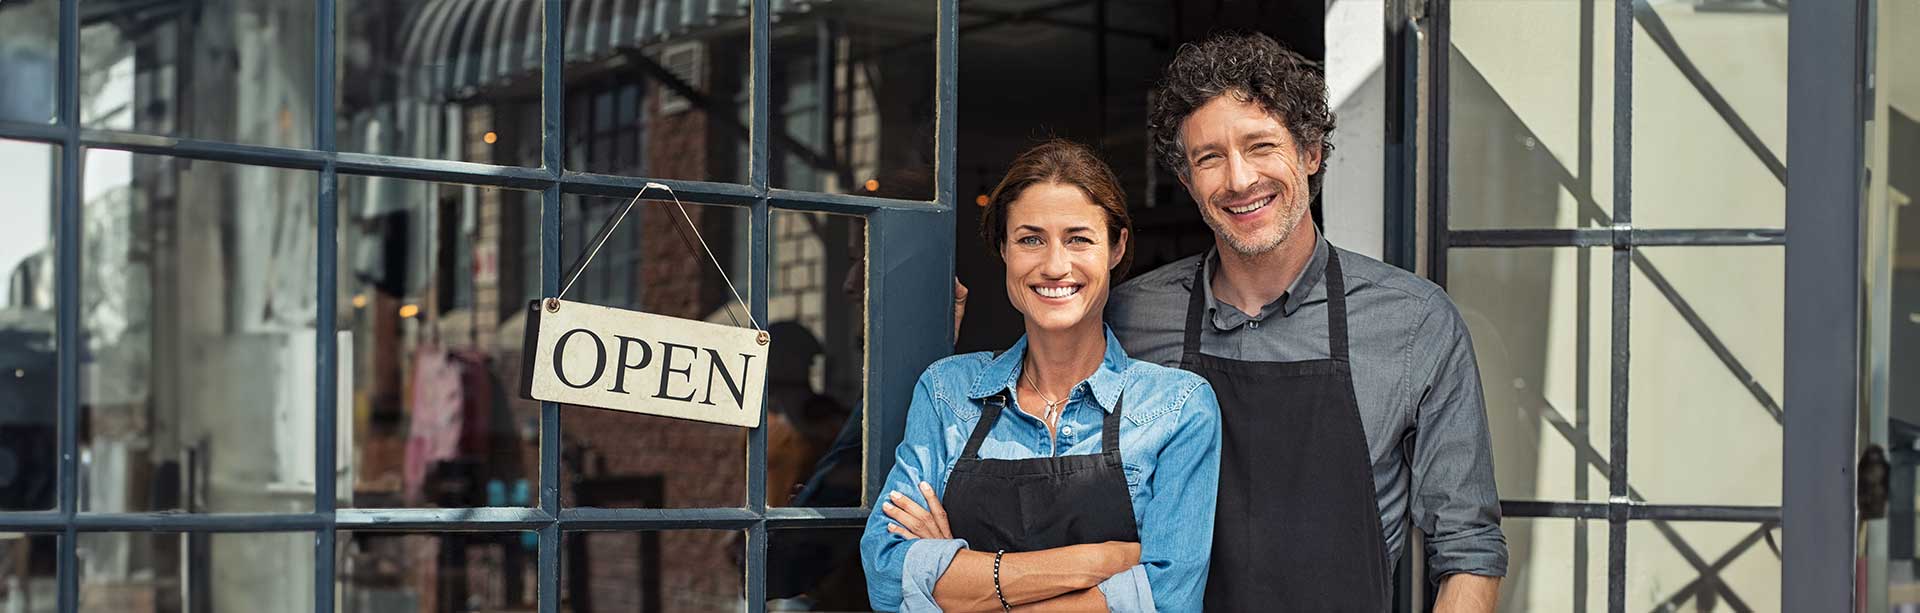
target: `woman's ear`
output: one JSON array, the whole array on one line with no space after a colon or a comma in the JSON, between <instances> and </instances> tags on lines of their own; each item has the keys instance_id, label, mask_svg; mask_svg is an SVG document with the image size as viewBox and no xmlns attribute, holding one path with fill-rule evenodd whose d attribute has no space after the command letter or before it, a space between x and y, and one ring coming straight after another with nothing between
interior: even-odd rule
<instances>
[{"instance_id":1,"label":"woman's ear","mask_svg":"<svg viewBox=\"0 0 1920 613\"><path fill-rule=\"evenodd\" d=\"M1123 261L1129 242L1129 237L1128 230L1122 229L1119 235L1119 240L1115 242L1110 250L1109 259L1109 271L1113 270Z\"/></svg>"}]
</instances>

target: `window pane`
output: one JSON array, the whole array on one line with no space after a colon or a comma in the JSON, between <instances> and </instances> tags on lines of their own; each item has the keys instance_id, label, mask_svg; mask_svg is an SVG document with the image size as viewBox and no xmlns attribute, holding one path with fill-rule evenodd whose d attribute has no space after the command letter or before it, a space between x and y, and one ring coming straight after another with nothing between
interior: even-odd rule
<instances>
[{"instance_id":1,"label":"window pane","mask_svg":"<svg viewBox=\"0 0 1920 613\"><path fill-rule=\"evenodd\" d=\"M750 124L748 16L745 2L618 2L600 3L570 2L565 27L569 150L584 152L568 160L569 170L660 178L747 183ZM640 142L639 161L624 163L616 145L627 138ZM641 83L633 105L617 99L621 89Z\"/></svg>"},{"instance_id":2,"label":"window pane","mask_svg":"<svg viewBox=\"0 0 1920 613\"><path fill-rule=\"evenodd\" d=\"M341 532L338 537L337 592L342 613L430 613L442 611L533 611L538 605L538 535L534 532L461 532L429 533Z\"/></svg>"},{"instance_id":3,"label":"window pane","mask_svg":"<svg viewBox=\"0 0 1920 613\"><path fill-rule=\"evenodd\" d=\"M314 3L309 0L216 0L187 10L173 5L148 5L137 11L113 0L81 0L82 38L80 42L81 116L84 126L225 141L296 147L313 147Z\"/></svg>"},{"instance_id":4,"label":"window pane","mask_svg":"<svg viewBox=\"0 0 1920 613\"><path fill-rule=\"evenodd\" d=\"M58 75L57 37L58 2L12 2L0 5L0 93L0 116L0 120L43 123L55 121Z\"/></svg>"},{"instance_id":5,"label":"window pane","mask_svg":"<svg viewBox=\"0 0 1920 613\"><path fill-rule=\"evenodd\" d=\"M1781 611L1780 597L1782 532L1778 527L1766 528L1752 524L1705 522L1669 522L1633 521L1628 528L1627 610L1647 611Z\"/></svg>"},{"instance_id":6,"label":"window pane","mask_svg":"<svg viewBox=\"0 0 1920 613\"><path fill-rule=\"evenodd\" d=\"M923 200L933 198L934 127L936 76L934 37L937 1L917 1L862 4L858 18L851 18L845 11L811 10L805 5L776 5L778 28L773 29L770 160L773 187Z\"/></svg>"},{"instance_id":7,"label":"window pane","mask_svg":"<svg viewBox=\"0 0 1920 613\"><path fill-rule=\"evenodd\" d=\"M1633 280L1632 322L1630 478L1636 494L1653 503L1779 506L1781 499L1783 434L1779 406L1783 385L1784 344L1778 331L1784 330L1784 248L1775 247L1668 247L1640 249ZM1713 342L1719 343L1725 353L1714 350ZM1744 377L1736 374L1735 365L1746 372Z\"/></svg>"},{"instance_id":8,"label":"window pane","mask_svg":"<svg viewBox=\"0 0 1920 613\"><path fill-rule=\"evenodd\" d=\"M1788 16L1784 7L1741 12L1702 10L1698 2L1669 0L1639 5L1634 45L1633 171L1634 224L1643 227L1783 227L1785 223L1785 171L1787 134ZM1752 138L1751 143L1739 135L1735 125L1745 126ZM1708 101L1716 95L1727 105L1718 110ZM1692 68L1699 82L1688 78L1682 68Z\"/></svg>"},{"instance_id":9,"label":"window pane","mask_svg":"<svg viewBox=\"0 0 1920 613\"><path fill-rule=\"evenodd\" d=\"M869 611L865 577L859 550L862 528L838 529L776 530L769 532L767 582L768 611Z\"/></svg>"},{"instance_id":10,"label":"window pane","mask_svg":"<svg viewBox=\"0 0 1920 613\"><path fill-rule=\"evenodd\" d=\"M1609 526L1606 522L1577 519L1508 517L1502 520L1502 530L1506 538L1509 555L1507 576L1501 581L1499 602L1503 611L1565 611L1573 613L1606 611L1608 589L1607 562Z\"/></svg>"},{"instance_id":11,"label":"window pane","mask_svg":"<svg viewBox=\"0 0 1920 613\"><path fill-rule=\"evenodd\" d=\"M537 505L539 404L520 397L519 363L527 303L539 287L539 192L353 176L341 178L339 201L342 264L338 296L342 390L351 390L354 412L339 428L350 436L339 449L344 471L338 491L357 507L441 506L446 507Z\"/></svg>"},{"instance_id":12,"label":"window pane","mask_svg":"<svg viewBox=\"0 0 1920 613\"><path fill-rule=\"evenodd\" d=\"M338 0L337 5L336 118L338 149L345 151L535 167L541 165L540 95L543 16L541 0L508 0L460 2L433 0Z\"/></svg>"},{"instance_id":13,"label":"window pane","mask_svg":"<svg viewBox=\"0 0 1920 613\"><path fill-rule=\"evenodd\" d=\"M1496 461L1496 477L1502 498L1524 500L1604 500L1608 493L1606 462L1609 447L1611 322L1611 264L1608 250L1571 248L1531 248L1523 249L1449 249L1449 294L1455 299L1470 330L1480 370Z\"/></svg>"},{"instance_id":14,"label":"window pane","mask_svg":"<svg viewBox=\"0 0 1920 613\"><path fill-rule=\"evenodd\" d=\"M703 613L745 610L744 581L745 532L686 530L658 532L575 532L564 535L562 575L562 609L580 613L615 612Z\"/></svg>"},{"instance_id":15,"label":"window pane","mask_svg":"<svg viewBox=\"0 0 1920 613\"><path fill-rule=\"evenodd\" d=\"M304 511L314 508L314 429L317 287L316 177L310 172L194 161L105 150L84 151L80 299L81 332L86 352L80 363L82 510L108 512L175 510L195 512Z\"/></svg>"},{"instance_id":16,"label":"window pane","mask_svg":"<svg viewBox=\"0 0 1920 613\"><path fill-rule=\"evenodd\" d=\"M578 406L562 407L562 500L568 506L619 507L737 507L746 504L746 430L737 427ZM669 316L747 327L750 321L727 284L729 278L741 299L748 297L749 210L737 207L685 204L686 220L672 201L647 201L636 205L570 290L567 298ZM562 204L562 261L570 265L612 214L628 203L627 199L581 197L568 199ZM725 267L725 279L700 246L701 238ZM687 229L688 218L698 230L699 238Z\"/></svg>"},{"instance_id":17,"label":"window pane","mask_svg":"<svg viewBox=\"0 0 1920 613\"><path fill-rule=\"evenodd\" d=\"M1514 2L1498 0L1460 0L1451 5L1450 103L1443 118L1449 122L1448 163L1449 226L1456 229L1522 227L1547 228L1602 227L1609 225L1612 206L1613 12L1609 4L1592 2Z\"/></svg>"},{"instance_id":18,"label":"window pane","mask_svg":"<svg viewBox=\"0 0 1920 613\"><path fill-rule=\"evenodd\" d=\"M768 326L773 338L769 360L767 427L768 452L767 501L772 506L861 507L864 435L862 414L865 380L865 223L861 217L775 210L771 217L771 289Z\"/></svg>"},{"instance_id":19,"label":"window pane","mask_svg":"<svg viewBox=\"0 0 1920 613\"><path fill-rule=\"evenodd\" d=\"M60 535L54 534L34 534L8 533L0 536L0 607L8 611L39 613L57 610L57 593L56 568Z\"/></svg>"},{"instance_id":20,"label":"window pane","mask_svg":"<svg viewBox=\"0 0 1920 613\"><path fill-rule=\"evenodd\" d=\"M57 489L57 393L54 224L58 185L58 147L0 139L0 181L14 196L0 201L0 216L9 221L0 227L0 272L7 280L6 292L0 296L0 467L0 510L44 510L54 508Z\"/></svg>"},{"instance_id":21,"label":"window pane","mask_svg":"<svg viewBox=\"0 0 1920 613\"><path fill-rule=\"evenodd\" d=\"M313 533L135 533L80 533L76 540L80 562L79 611L119 612L136 611L305 611L314 607Z\"/></svg>"}]
</instances>

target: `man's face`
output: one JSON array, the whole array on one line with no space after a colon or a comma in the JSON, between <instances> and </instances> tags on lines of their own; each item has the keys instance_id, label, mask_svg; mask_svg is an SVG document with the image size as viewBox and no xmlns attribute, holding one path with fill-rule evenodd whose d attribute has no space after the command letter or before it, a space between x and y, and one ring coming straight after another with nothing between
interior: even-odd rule
<instances>
[{"instance_id":1,"label":"man's face","mask_svg":"<svg viewBox=\"0 0 1920 613\"><path fill-rule=\"evenodd\" d=\"M1181 180L1199 207L1202 216L1222 245L1242 255L1256 256L1268 253L1286 241L1303 222L1311 199L1309 176L1318 171L1321 160L1318 146L1304 153L1284 124L1255 102L1221 94L1185 118L1180 133L1190 172Z\"/></svg>"}]
</instances>

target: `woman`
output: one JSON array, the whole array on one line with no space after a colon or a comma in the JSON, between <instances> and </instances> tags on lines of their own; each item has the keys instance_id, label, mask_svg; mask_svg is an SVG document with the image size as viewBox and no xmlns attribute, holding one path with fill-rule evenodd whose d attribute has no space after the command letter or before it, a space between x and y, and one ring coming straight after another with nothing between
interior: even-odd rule
<instances>
[{"instance_id":1,"label":"woman","mask_svg":"<svg viewBox=\"0 0 1920 613\"><path fill-rule=\"evenodd\" d=\"M1127 611L1199 611L1210 551L1220 440L1218 407L1212 389L1197 375L1128 358L1101 319L1112 279L1126 270L1131 231L1124 199L1113 173L1085 146L1055 139L1019 155L982 213L982 236L1005 263L1007 295L1024 319L1026 335L1005 352L958 355L934 363L919 379L885 492L867 523L861 545L871 603L876 609L907 611L1104 610Z\"/></svg>"}]
</instances>

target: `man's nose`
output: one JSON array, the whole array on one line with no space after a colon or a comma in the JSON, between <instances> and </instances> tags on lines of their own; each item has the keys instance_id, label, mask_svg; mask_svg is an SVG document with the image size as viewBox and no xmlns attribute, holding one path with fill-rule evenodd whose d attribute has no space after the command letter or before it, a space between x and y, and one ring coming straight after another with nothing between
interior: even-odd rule
<instances>
[{"instance_id":1,"label":"man's nose","mask_svg":"<svg viewBox=\"0 0 1920 613\"><path fill-rule=\"evenodd\" d=\"M1228 187L1234 192L1243 194L1259 182L1258 174L1246 158L1237 152L1232 152L1227 155Z\"/></svg>"}]
</instances>

